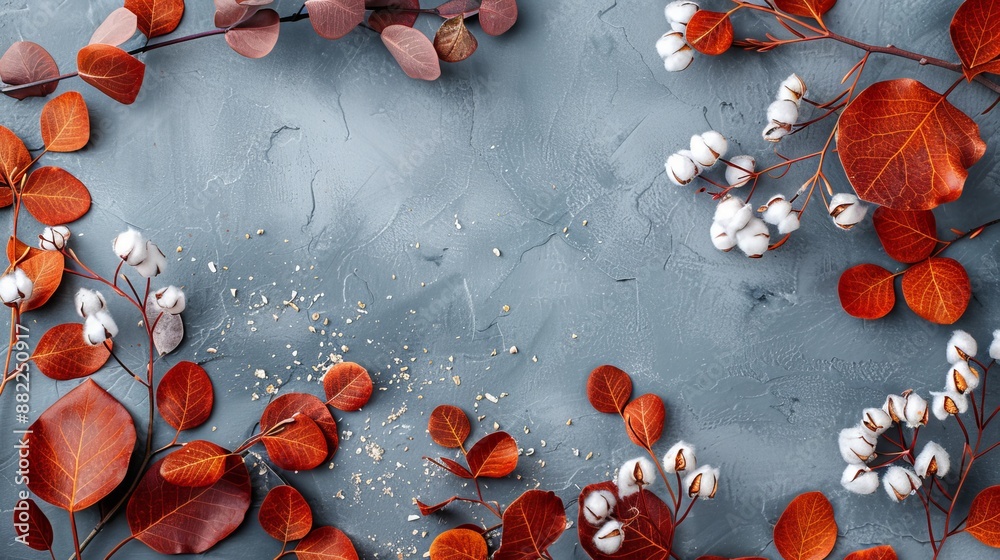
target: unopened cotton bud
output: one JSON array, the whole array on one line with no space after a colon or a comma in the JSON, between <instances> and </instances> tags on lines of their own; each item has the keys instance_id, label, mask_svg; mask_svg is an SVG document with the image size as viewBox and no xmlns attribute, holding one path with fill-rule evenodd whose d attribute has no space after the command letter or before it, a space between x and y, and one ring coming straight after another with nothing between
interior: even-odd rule
<instances>
[{"instance_id":1,"label":"unopened cotton bud","mask_svg":"<svg viewBox=\"0 0 1000 560\"><path fill-rule=\"evenodd\" d=\"M968 408L968 397L964 394L952 391L946 391L942 392L931 392L932 398L932 402L931 409L935 417L939 420L944 421L950 416L965 413Z\"/></svg>"},{"instance_id":2,"label":"unopened cotton bud","mask_svg":"<svg viewBox=\"0 0 1000 560\"><path fill-rule=\"evenodd\" d=\"M30 298L33 292L33 283L21 268L15 268L13 272L0 277L0 299L3 303L11 306L19 304L22 301Z\"/></svg>"},{"instance_id":3,"label":"unopened cotton bud","mask_svg":"<svg viewBox=\"0 0 1000 560\"><path fill-rule=\"evenodd\" d=\"M912 428L917 428L921 426L926 425L929 419L929 407L927 401L915 393L910 393L905 396L904 413L904 420L907 427Z\"/></svg>"},{"instance_id":4,"label":"unopened cotton bud","mask_svg":"<svg viewBox=\"0 0 1000 560\"><path fill-rule=\"evenodd\" d=\"M649 460L641 457L633 460L626 461L619 470L617 478L617 483L619 496L624 497L637 492L644 487L652 484L655 480L655 465Z\"/></svg>"},{"instance_id":5,"label":"unopened cotton bud","mask_svg":"<svg viewBox=\"0 0 1000 560\"><path fill-rule=\"evenodd\" d=\"M769 200L766 205L759 209L762 214L763 219L767 224L778 225L786 217L791 213L792 209L791 203L787 201L783 195L776 195Z\"/></svg>"},{"instance_id":6,"label":"unopened cotton bud","mask_svg":"<svg viewBox=\"0 0 1000 560\"><path fill-rule=\"evenodd\" d=\"M51 251L63 249L65 247L70 235L70 231L68 227L64 225L45 227L43 231L39 236L39 247L43 250Z\"/></svg>"},{"instance_id":7,"label":"unopened cotton bud","mask_svg":"<svg viewBox=\"0 0 1000 560\"><path fill-rule=\"evenodd\" d=\"M713 218L714 221L724 226L728 225L734 217L745 205L744 201L738 197L730 195L726 195L717 205Z\"/></svg>"},{"instance_id":8,"label":"unopened cotton bud","mask_svg":"<svg viewBox=\"0 0 1000 560\"><path fill-rule=\"evenodd\" d=\"M729 186L736 188L742 187L748 183L753 176L753 172L755 169L755 159L748 155L737 155L730 160L726 168L725 178Z\"/></svg>"},{"instance_id":9,"label":"unopened cotton bud","mask_svg":"<svg viewBox=\"0 0 1000 560\"><path fill-rule=\"evenodd\" d=\"M989 348L989 355L991 359L996 360L1000 360L1000 329L993 331L993 339Z\"/></svg>"},{"instance_id":10,"label":"unopened cotton bud","mask_svg":"<svg viewBox=\"0 0 1000 560\"><path fill-rule=\"evenodd\" d=\"M843 429L839 434L838 441L839 448L843 459L850 464L859 464L864 463L874 458L875 454L875 441L864 434L860 427L856 426L855 427Z\"/></svg>"},{"instance_id":11,"label":"unopened cotton bud","mask_svg":"<svg viewBox=\"0 0 1000 560\"><path fill-rule=\"evenodd\" d=\"M739 230L736 234L736 239L738 247L750 258L759 258L768 250L769 242L769 230L766 224L761 219L754 217L749 221L745 227Z\"/></svg>"},{"instance_id":12,"label":"unopened cotton bud","mask_svg":"<svg viewBox=\"0 0 1000 560\"><path fill-rule=\"evenodd\" d=\"M844 488L853 493L865 495L874 493L878 489L879 481L878 476L875 472L870 470L867 466L863 465L852 464L847 466L842 474L841 483Z\"/></svg>"},{"instance_id":13,"label":"unopened cotton bud","mask_svg":"<svg viewBox=\"0 0 1000 560\"><path fill-rule=\"evenodd\" d=\"M767 110L767 119L772 123L779 125L790 127L795 124L798 119L798 107L794 102L780 99L771 103Z\"/></svg>"},{"instance_id":14,"label":"unopened cotton bud","mask_svg":"<svg viewBox=\"0 0 1000 560\"><path fill-rule=\"evenodd\" d=\"M595 534L593 541L595 547L601 552L608 555L616 553L622 546L624 539L624 529L621 521L612 520L604 524Z\"/></svg>"},{"instance_id":15,"label":"unopened cotton bud","mask_svg":"<svg viewBox=\"0 0 1000 560\"><path fill-rule=\"evenodd\" d=\"M716 163L720 155L709 147L702 135L693 135L690 141L690 150L694 161L700 166L705 169L710 168Z\"/></svg>"},{"instance_id":16,"label":"unopened cotton bud","mask_svg":"<svg viewBox=\"0 0 1000 560\"><path fill-rule=\"evenodd\" d=\"M154 300L157 306L163 311L169 314L176 315L184 311L186 304L186 299L182 290L174 286L169 286L157 290L154 294Z\"/></svg>"},{"instance_id":17,"label":"unopened cotton bud","mask_svg":"<svg viewBox=\"0 0 1000 560\"><path fill-rule=\"evenodd\" d=\"M777 97L776 99L792 101L798 106L807 90L805 83L798 75L793 73L781 83Z\"/></svg>"},{"instance_id":18,"label":"unopened cotton bud","mask_svg":"<svg viewBox=\"0 0 1000 560\"><path fill-rule=\"evenodd\" d=\"M75 308L78 314L84 318L88 317L102 310L106 309L106 301L103 295L99 292L81 287L77 292L74 298Z\"/></svg>"},{"instance_id":19,"label":"unopened cotton bud","mask_svg":"<svg viewBox=\"0 0 1000 560\"><path fill-rule=\"evenodd\" d=\"M800 218L798 213L792 212L781 221L778 225L778 230L779 234L784 235L797 231L800 227Z\"/></svg>"},{"instance_id":20,"label":"unopened cotton bud","mask_svg":"<svg viewBox=\"0 0 1000 560\"><path fill-rule=\"evenodd\" d=\"M668 177L675 185L682 186L689 184L698 174L698 170L694 162L691 158L679 153L673 153L667 160L665 166Z\"/></svg>"},{"instance_id":21,"label":"unopened cotton bud","mask_svg":"<svg viewBox=\"0 0 1000 560\"><path fill-rule=\"evenodd\" d=\"M663 60L669 56L677 52L687 46L682 33L674 31L666 33L658 39L655 46L658 54Z\"/></svg>"},{"instance_id":22,"label":"unopened cotton bud","mask_svg":"<svg viewBox=\"0 0 1000 560\"><path fill-rule=\"evenodd\" d=\"M963 330L955 330L947 343L946 352L948 363L953 364L962 361L966 361L975 356L978 350L978 346L976 341L970 334Z\"/></svg>"},{"instance_id":23,"label":"unopened cotton bud","mask_svg":"<svg viewBox=\"0 0 1000 560\"><path fill-rule=\"evenodd\" d=\"M690 498L697 497L703 499L714 499L718 488L719 469L706 465L696 469L688 474L683 481L685 491Z\"/></svg>"},{"instance_id":24,"label":"unopened cotton bud","mask_svg":"<svg viewBox=\"0 0 1000 560\"><path fill-rule=\"evenodd\" d=\"M113 241L113 248L116 255L130 265L135 266L143 262L147 256L147 249L146 242L141 233L131 228L126 231L119 234Z\"/></svg>"},{"instance_id":25,"label":"unopened cotton bud","mask_svg":"<svg viewBox=\"0 0 1000 560\"><path fill-rule=\"evenodd\" d=\"M768 142L777 143L790 132L790 126L778 124L771 122L766 125L762 133L763 138Z\"/></svg>"},{"instance_id":26,"label":"unopened cotton bud","mask_svg":"<svg viewBox=\"0 0 1000 560\"><path fill-rule=\"evenodd\" d=\"M905 398L900 395L891 394L886 397L886 401L881 408L889 415L893 422L902 422L904 418L904 414Z\"/></svg>"},{"instance_id":27,"label":"unopened cotton bud","mask_svg":"<svg viewBox=\"0 0 1000 560\"><path fill-rule=\"evenodd\" d=\"M694 447L686 442L680 441L673 445L666 453L663 459L663 465L665 473L680 473L697 468L696 456Z\"/></svg>"},{"instance_id":28,"label":"unopened cotton bud","mask_svg":"<svg viewBox=\"0 0 1000 560\"><path fill-rule=\"evenodd\" d=\"M710 228L710 233L712 242L716 249L724 252L728 252L736 246L736 241L734 236L730 236L723 225L714 221Z\"/></svg>"},{"instance_id":29,"label":"unopened cotton bud","mask_svg":"<svg viewBox=\"0 0 1000 560\"><path fill-rule=\"evenodd\" d=\"M669 72L678 72L687 69L693 61L694 57L694 52L692 48L686 45L679 50L663 59L665 70Z\"/></svg>"},{"instance_id":30,"label":"unopened cotton bud","mask_svg":"<svg viewBox=\"0 0 1000 560\"><path fill-rule=\"evenodd\" d=\"M946 450L938 444L932 441L928 441L914 460L914 468L918 476L925 478L935 476L943 478L947 475L950 469L950 456Z\"/></svg>"},{"instance_id":31,"label":"unopened cotton bud","mask_svg":"<svg viewBox=\"0 0 1000 560\"><path fill-rule=\"evenodd\" d=\"M697 11L700 9L699 5L695 2L687 0L679 0L668 3L665 8L665 16L667 21L672 24L677 24L686 25Z\"/></svg>"},{"instance_id":32,"label":"unopened cotton bud","mask_svg":"<svg viewBox=\"0 0 1000 560\"><path fill-rule=\"evenodd\" d=\"M974 390L979 386L980 378L978 370L965 361L961 361L951 365L946 376L946 390L967 394Z\"/></svg>"},{"instance_id":33,"label":"unopened cotton bud","mask_svg":"<svg viewBox=\"0 0 1000 560\"><path fill-rule=\"evenodd\" d=\"M585 518L592 526L598 526L604 523L612 513L616 504L616 498L612 492L605 490L597 490L589 494L585 499L583 505Z\"/></svg>"},{"instance_id":34,"label":"unopened cotton bud","mask_svg":"<svg viewBox=\"0 0 1000 560\"><path fill-rule=\"evenodd\" d=\"M921 481L914 472L906 468L898 466L892 466L888 468L883 477L883 484L886 491L890 498L894 502L899 502L904 500L909 496L915 493L922 485Z\"/></svg>"},{"instance_id":35,"label":"unopened cotton bud","mask_svg":"<svg viewBox=\"0 0 1000 560\"><path fill-rule=\"evenodd\" d=\"M892 426L893 421L889 414L882 409L878 408L865 408L862 414L861 426L873 435L878 436L885 432L888 428Z\"/></svg>"},{"instance_id":36,"label":"unopened cotton bud","mask_svg":"<svg viewBox=\"0 0 1000 560\"><path fill-rule=\"evenodd\" d=\"M147 256L144 261L134 267L137 272L145 278L151 278L157 276L165 270L166 266L166 258L164 254L158 247L158 246L150 241L147 241Z\"/></svg>"},{"instance_id":37,"label":"unopened cotton bud","mask_svg":"<svg viewBox=\"0 0 1000 560\"><path fill-rule=\"evenodd\" d=\"M866 215L868 208L866 205L862 204L856 195L847 193L837 193L831 199L829 205L829 212L836 225L842 229L848 230L861 221Z\"/></svg>"},{"instance_id":38,"label":"unopened cotton bud","mask_svg":"<svg viewBox=\"0 0 1000 560\"><path fill-rule=\"evenodd\" d=\"M712 130L704 132L700 135L709 149L719 157L724 157L728 150L728 140L719 132Z\"/></svg>"}]
</instances>

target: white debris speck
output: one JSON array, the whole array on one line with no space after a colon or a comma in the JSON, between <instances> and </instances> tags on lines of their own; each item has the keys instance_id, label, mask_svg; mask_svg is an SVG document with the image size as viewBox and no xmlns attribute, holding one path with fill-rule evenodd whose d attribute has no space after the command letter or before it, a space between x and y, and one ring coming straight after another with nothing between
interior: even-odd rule
<instances>
[{"instance_id":1,"label":"white debris speck","mask_svg":"<svg viewBox=\"0 0 1000 560\"><path fill-rule=\"evenodd\" d=\"M207 266L212 273L217 273L217 269L216 265L213 261L209 261Z\"/></svg>"},{"instance_id":2,"label":"white debris speck","mask_svg":"<svg viewBox=\"0 0 1000 560\"><path fill-rule=\"evenodd\" d=\"M494 247L492 250L493 254L497 257L499 257L501 256L501 252L499 248Z\"/></svg>"}]
</instances>

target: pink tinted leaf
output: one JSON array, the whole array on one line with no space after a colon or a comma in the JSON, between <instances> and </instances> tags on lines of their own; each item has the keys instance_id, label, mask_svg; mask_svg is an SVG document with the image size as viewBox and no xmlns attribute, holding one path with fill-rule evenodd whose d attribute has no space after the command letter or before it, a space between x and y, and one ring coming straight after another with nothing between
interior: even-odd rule
<instances>
[{"instance_id":1,"label":"pink tinted leaf","mask_svg":"<svg viewBox=\"0 0 1000 560\"><path fill-rule=\"evenodd\" d=\"M280 30L280 17L274 10L264 9L256 13L245 21L228 30L225 34L226 41L232 49L241 55L250 58L262 58L271 52L277 42Z\"/></svg>"},{"instance_id":2,"label":"pink tinted leaf","mask_svg":"<svg viewBox=\"0 0 1000 560\"><path fill-rule=\"evenodd\" d=\"M437 14L443 18L448 19L460 15L467 17L475 15L479 12L480 6L479 0L450 0L436 8Z\"/></svg>"},{"instance_id":3,"label":"pink tinted leaf","mask_svg":"<svg viewBox=\"0 0 1000 560\"><path fill-rule=\"evenodd\" d=\"M118 46L132 38L138 27L138 20L136 15L128 9L123 7L113 11L97 29L90 39L89 44L95 44L97 43Z\"/></svg>"},{"instance_id":4,"label":"pink tinted leaf","mask_svg":"<svg viewBox=\"0 0 1000 560\"><path fill-rule=\"evenodd\" d=\"M52 56L42 47L36 43L25 41L20 41L13 44L0 59L0 80L10 85L21 85L53 78L59 76L58 66ZM30 96L44 97L54 92L57 86L57 82L50 83L8 93L9 96L20 100Z\"/></svg>"},{"instance_id":5,"label":"pink tinted leaf","mask_svg":"<svg viewBox=\"0 0 1000 560\"><path fill-rule=\"evenodd\" d=\"M255 10L252 7L239 4L236 0L214 0L215 8L214 25L219 28L228 28L246 19Z\"/></svg>"},{"instance_id":6,"label":"pink tinted leaf","mask_svg":"<svg viewBox=\"0 0 1000 560\"><path fill-rule=\"evenodd\" d=\"M401 25L393 25L386 28L381 35L384 44L406 74L411 78L432 81L440 77L441 71L437 52L432 42L422 33L412 28Z\"/></svg>"},{"instance_id":7,"label":"pink tinted leaf","mask_svg":"<svg viewBox=\"0 0 1000 560\"><path fill-rule=\"evenodd\" d=\"M338 39L346 35L364 21L365 4L364 0L307 0L305 4L309 14L312 25L317 34L326 39Z\"/></svg>"},{"instance_id":8,"label":"pink tinted leaf","mask_svg":"<svg viewBox=\"0 0 1000 560\"><path fill-rule=\"evenodd\" d=\"M516 0L483 0L479 12L479 21L483 31L490 35L496 36L505 33L513 26L517 19L518 11Z\"/></svg>"},{"instance_id":9,"label":"pink tinted leaf","mask_svg":"<svg viewBox=\"0 0 1000 560\"><path fill-rule=\"evenodd\" d=\"M405 10L415 10L420 8L420 0L389 0L384 7L378 7L372 10L368 20L368 25L377 32L381 33L385 28L391 25L403 25L409 27L413 27L419 15L416 11L402 11Z\"/></svg>"}]
</instances>

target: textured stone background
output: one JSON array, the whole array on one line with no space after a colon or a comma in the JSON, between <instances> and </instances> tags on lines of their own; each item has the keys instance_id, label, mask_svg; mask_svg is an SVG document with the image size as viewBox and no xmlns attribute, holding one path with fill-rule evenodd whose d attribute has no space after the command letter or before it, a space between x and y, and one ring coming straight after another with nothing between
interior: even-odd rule
<instances>
[{"instance_id":1,"label":"textured stone background","mask_svg":"<svg viewBox=\"0 0 1000 560\"><path fill-rule=\"evenodd\" d=\"M732 150L776 162L759 136L766 106L781 79L794 70L806 78L815 97L830 96L859 53L847 47L819 42L763 56L738 52L713 60L700 56L684 74L664 73L652 44L666 29L661 2L523 0L517 28L500 39L479 34L480 51L430 84L406 79L373 34L360 30L335 43L319 39L305 23L285 25L275 52L260 61L243 60L216 37L149 53L146 83L136 105L123 108L76 79L59 87L83 91L91 108L95 136L86 151L46 158L78 175L94 192L94 208L76 227L75 249L110 275L114 265L107 241L131 224L170 250L172 265L163 280L188 289L187 342L158 366L160 372L182 358L206 362L218 396L213 418L197 435L235 446L249 434L267 399L263 387L282 380L282 390L321 392L315 372L333 351L370 368L379 390L364 412L336 415L345 439L332 469L288 476L311 500L318 523L337 525L351 535L364 558L421 557L434 534L469 517L468 511L407 523L413 497L436 501L466 488L426 467L420 456L439 453L425 433L426 413L445 402L482 416L473 435L481 436L498 424L535 453L521 460L518 479L488 485L489 496L507 502L529 486L554 489L570 506L583 485L608 478L619 463L637 454L615 418L593 413L584 395L585 375L599 363L614 363L634 374L637 392L660 393L669 405L664 448L679 437L698 445L700 459L723 469L719 499L698 506L681 531L678 549L684 559L704 553L775 556L770 526L794 494L820 488L834 501L842 537L833 558L865 545L888 542L906 559L929 558L920 504L891 505L883 495L852 497L840 488L835 431L856 421L861 407L881 404L884 394L912 387L924 393L941 387L948 328L927 325L904 308L872 324L842 314L834 291L840 271L868 260L889 266L869 223L843 234L815 207L790 244L758 261L716 252L708 240L712 202L666 182L661 161L694 134L714 127L732 138ZM827 22L854 37L953 59L946 25L959 2L841 0ZM119 1L0 0L0 47L22 38L41 42L67 71L94 28ZM960 325L987 342L999 311L996 232L951 251L969 267L976 295ZM993 147L970 176L968 195L939 213L940 228L970 226L997 215ZM211 551L215 558L270 558L280 548L258 528L254 510L236 536ZM945 89L955 75L877 56L870 63L864 82L907 75ZM1 121L38 148L38 101L3 100ZM142 391L111 367L94 378L143 417ZM31 319L33 337L71 316L72 279L49 308ZM74 386L35 376L31 404L36 413ZM191 1L178 35L211 27L211 2ZM953 99L974 114L992 100L981 88L963 85ZM826 128L794 138L781 147L790 155L814 151L826 137ZM985 558L991 553L963 535L948 546L947 558ZM10 508L15 494L11 453L3 453L0 502ZM584 558L573 529L553 549L555 558ZM118 341L125 360L141 361L138 333L132 329ZM127 532L119 522L87 554L99 558ZM754 15L737 15L738 36L761 35L765 28ZM794 191L810 171L800 168L764 190ZM39 558L14 542L4 523L3 557ZM973 478L975 488L995 483L996 461ZM1 425L14 428L11 398L0 403ZM331 321L324 334L308 332L313 312ZM931 428L956 455L958 435ZM123 551L128 559L153 556L134 542ZM978 119L992 147L996 117ZM123 327L135 321L117 301L112 305ZM281 305L295 293L301 313ZM66 534L61 534L57 556L68 556ZM281 0L280 13L295 12L297 3ZM507 394L495 404L477 396ZM258 489L275 481L256 476ZM432 34L429 17L419 27Z\"/></svg>"}]
</instances>

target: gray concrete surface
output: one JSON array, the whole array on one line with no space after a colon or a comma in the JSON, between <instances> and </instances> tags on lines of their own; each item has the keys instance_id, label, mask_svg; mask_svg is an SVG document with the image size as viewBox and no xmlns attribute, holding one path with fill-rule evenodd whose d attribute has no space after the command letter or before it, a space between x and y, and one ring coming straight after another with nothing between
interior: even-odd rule
<instances>
[{"instance_id":1,"label":"gray concrete surface","mask_svg":"<svg viewBox=\"0 0 1000 560\"><path fill-rule=\"evenodd\" d=\"M661 451L679 437L698 445L700 459L723 469L718 500L698 506L679 532L678 551L685 560L706 553L777 557L769 534L784 505L800 491L823 489L835 504L841 535L833 558L874 543L891 543L905 560L930 557L919 503L890 504L884 496L854 497L840 488L836 432L891 392L940 388L948 328L928 325L900 307L879 323L854 320L841 312L834 289L841 270L866 260L889 266L869 223L843 234L815 207L790 244L758 261L714 251L708 239L712 202L666 182L661 161L693 134L713 127L731 138L733 150L776 161L759 137L767 104L782 77L798 71L817 95L830 94L860 54L848 47L820 42L760 56L736 51L714 60L700 56L684 74L664 73L652 44L666 29L661 2L522 0L518 26L503 38L479 35L480 51L430 84L406 79L372 33L360 30L335 43L319 39L305 23L285 25L275 52L261 61L242 59L216 37L149 53L146 84L135 106L122 107L77 80L59 86L84 92L91 110L95 139L83 152L46 157L80 177L94 192L94 208L74 226L76 251L111 274L110 237L131 224L168 249L171 265L162 282L183 284L188 292L187 341L157 365L160 372L182 358L207 362L218 398L212 419L194 435L234 446L248 435L266 402L265 385L282 381L281 391L321 391L314 378L330 353L342 353L373 371L379 391L364 412L336 415L345 439L332 468L287 476L311 501L317 522L339 526L353 538L364 558L420 558L437 532L475 516L460 506L448 515L408 522L412 499L437 500L468 489L424 464L421 455L441 453L425 434L426 416L437 404L454 403L477 417L475 437L501 426L535 454L521 459L517 478L488 485L489 497L505 502L535 485L556 491L570 506L582 485L608 478L619 463L637 454L616 420L593 412L584 395L585 374L601 363L614 363L634 374L637 392L658 392L668 403L668 426ZM829 16L831 26L858 38L954 59L946 28L958 1L842 2ZM0 45L27 38L49 48L65 71L102 18L121 3L1 0ZM969 267L976 295L960 324L986 344L999 314L996 232L952 250ZM969 179L967 196L938 213L941 228L977 224L998 214L995 156L996 116L979 118L990 148ZM271 558L280 548L257 527L254 510L236 535L208 553L211 558ZM910 74L943 89L955 78L945 72L877 56L870 63L865 82ZM39 100L3 100L0 120L37 148ZM143 419L143 392L110 366L94 377ZM31 316L32 334L71 318L70 301L78 281L68 280L47 311ZM31 399L35 413L76 385L35 376ZM210 28L211 2L189 3L178 35ZM12 506L15 491L11 453L0 454L0 503ZM985 558L997 555L960 535L942 558ZM980 87L962 86L954 100L974 113L992 101ZM102 557L128 530L120 520L84 556ZM789 154L813 151L826 137L818 129L782 146ZM118 341L125 360L141 361L141 340L133 328ZM552 550L556 558L584 558L573 529ZM0 556L41 558L14 542L6 524ZM69 554L66 516L48 509L57 525L59 558ZM737 15L738 36L763 33L758 17ZM995 459L971 480L977 488L997 483ZM790 192L810 173L799 168L778 184ZM323 334L308 332L313 312L330 321ZM142 544L130 543L124 558L154 557ZM0 402L1 425L12 428L12 400ZM123 328L134 321L120 301L112 305ZM956 452L955 431L930 430ZM281 305L295 293L301 312ZM299 5L281 0L280 13L292 13ZM254 476L258 490L275 480ZM0 446L14 444L5 429ZM430 17L418 26L432 33ZM842 173L830 174L845 189Z\"/></svg>"}]
</instances>

